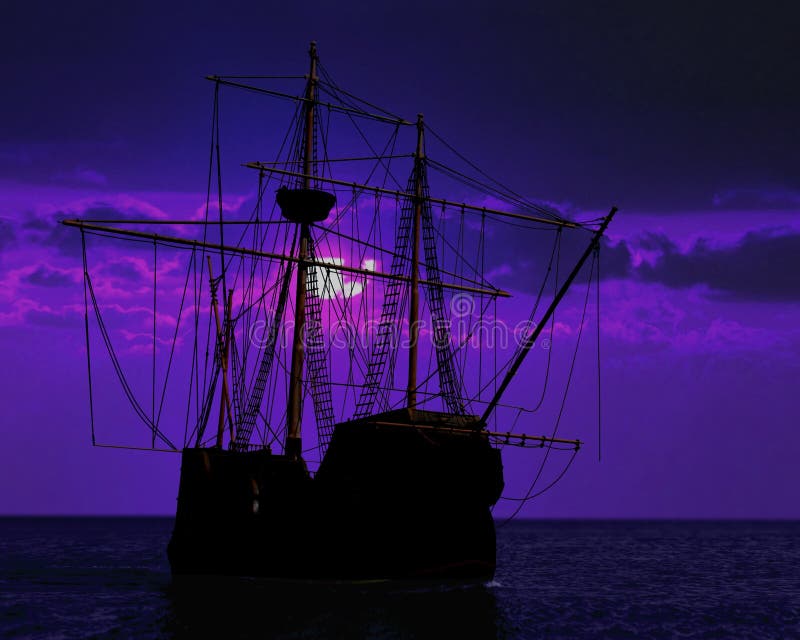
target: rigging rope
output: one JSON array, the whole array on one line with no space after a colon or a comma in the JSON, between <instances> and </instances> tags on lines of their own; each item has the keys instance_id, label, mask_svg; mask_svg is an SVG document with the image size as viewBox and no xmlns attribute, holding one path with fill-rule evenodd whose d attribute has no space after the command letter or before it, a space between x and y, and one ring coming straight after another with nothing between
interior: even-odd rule
<instances>
[{"instance_id":1,"label":"rigging rope","mask_svg":"<svg viewBox=\"0 0 800 640\"><path fill-rule=\"evenodd\" d=\"M600 269L600 243L598 243L595 250L595 259L597 264L596 279L596 337L597 359L597 410L598 422L597 426L598 434L598 461L601 461L601 452L602 408L601 401L602 397L601 388L601 337L600 314L600 286L601 282Z\"/></svg>"},{"instance_id":2,"label":"rigging rope","mask_svg":"<svg viewBox=\"0 0 800 640\"><path fill-rule=\"evenodd\" d=\"M563 396L553 431L550 437L555 438L560 425L571 384L583 331L595 267L595 258L591 264L580 322L574 351ZM577 447L564 470L548 485L542 490L533 495L533 491L543 471L550 454L552 447L547 447L547 451L544 456L536 475L524 497L520 498L507 498L501 495L501 499L519 502L518 506L510 516L498 526L504 526L516 516L527 502L537 497L557 483L564 475L577 454Z\"/></svg>"},{"instance_id":3,"label":"rigging rope","mask_svg":"<svg viewBox=\"0 0 800 640\"><path fill-rule=\"evenodd\" d=\"M165 381L160 400L156 405L156 385L157 314L157 295L156 291L157 281L157 242L153 241L154 257L153 290L153 339L151 416L147 422L153 430L151 443L155 446L156 431L158 427L164 406L166 390L171 368L187 291L190 274L194 273L194 313L195 317L194 328L194 340L190 375L189 392L187 400L185 433L183 439L187 442L187 433L192 402L192 391L194 387L195 416L197 420L192 435L197 432L198 441L202 439L212 400L219 376L219 365L216 361L217 357L209 364L209 352L211 325L211 317L209 313L209 325L206 346L205 364L203 373L202 386L200 382L200 376L201 358L199 353L200 343L200 312L203 295L203 274L205 261L201 259L200 272L200 283L197 282L197 274L196 257L194 247L190 261L174 334L167 365ZM205 217L203 225L203 237L205 242L208 227L210 223L209 214L213 171L216 164L217 194L217 201L219 217L219 225L220 243L224 245L223 237L225 224L222 191L222 178L220 142L220 84L218 80L215 84L214 107L212 115L212 129ZM241 336L246 337L249 333L253 314L258 319L262 310L267 304L266 300L270 294L274 296L276 292L277 281L274 287L262 287L262 293L256 297L253 292L256 287L255 279L256 265L260 265L262 278L267 282L274 266L269 262L265 272L263 261L252 259L252 265L250 272L250 283L246 285L241 304L236 315L236 320L243 319L243 323L237 326L238 330L243 328ZM480 181L438 163L432 162L455 177L459 176L473 185L477 185L493 195L500 196L508 201L521 206L536 208L537 206L493 179L489 178L497 187ZM246 279L248 270L244 258L239 259L231 255L226 255L225 248L218 252L223 267L218 278L222 280L223 301L227 301L227 287L225 282L226 274L229 269L235 273L233 287L237 286L239 278ZM395 155L386 156L377 154L362 130L354 120L352 113L345 113L374 155L371 159L378 161L369 173L368 181L380 166L386 170L383 179L384 186L391 179L400 186L390 169L390 160ZM329 89L328 93L345 105L357 108L352 100L347 100L344 95L374 108L376 107L340 89L331 79L326 70L322 69L322 73L326 80L322 82ZM461 351L467 339L462 344L454 349L450 347L451 353L442 355L442 359L439 363L439 371L444 366L454 366L462 369L466 368L467 356L466 350ZM336 303L341 307L342 315L363 313L370 300L369 293L365 285L363 295L359 301L361 308L357 309L357 304L347 296L342 296L341 300L337 299ZM232 356L233 362L234 379L244 381L248 371L248 355L250 351L250 344L241 351L241 359L239 358L240 352L234 348ZM327 166L330 159L327 152L328 132L328 127L323 127L321 121L319 133L323 160L317 160L317 139L315 130L313 143L314 163L321 162ZM337 209L337 217L329 227L324 229L320 227L321 232L318 240L328 242L327 234L341 238L346 236L336 230L343 213L352 206L348 205L341 210ZM251 228L250 223L255 216L256 223L260 221L260 210L262 198L268 185L264 183L263 188L259 186L259 196L258 201L242 234L243 239ZM85 319L87 338L87 360L88 358L88 293L91 289L91 283L88 279L88 269L84 284L85 310ZM431 131L434 136L477 172L488 178L478 167L465 158L438 136L435 132ZM267 234L260 236L258 225L253 226L253 244L262 246L268 243ZM546 392L550 369L551 350L549 350L542 395L537 405L537 409L541 404ZM480 250L480 268L479 279L483 280L485 272L485 243ZM462 266L461 280L467 280L463 273L463 264L473 268L474 272L479 273L473 266L473 262L466 260L459 250L457 254ZM364 241L354 232L353 237L349 237L351 241L376 250L376 245ZM291 145L294 149L298 149L301 141L301 131L298 126L294 131L295 135ZM430 229L441 237L442 243L452 247L448 242L442 229L438 229L431 222ZM380 234L380 225L376 223L377 213L366 239L370 239L373 233ZM399 124L395 124L393 135L384 148L384 152L391 142L393 151L396 140ZM354 254L360 254L363 263L363 258L367 253L367 249L360 250L351 246L350 251L351 261ZM352 380L352 366L354 360L357 367L361 365L352 355L362 355L354 350L351 355L351 367L347 378ZM496 382L499 374L497 370L497 354L495 350L495 367L494 376L486 386ZM537 208L536 210L561 219L550 210ZM394 353L389 356L391 370L398 354ZM434 371L417 387L421 389L426 385ZM95 312L99 317L99 310L92 291L93 301ZM464 354L464 359L462 364L455 356L460 352ZM241 398L246 397L244 393L246 386L241 384ZM266 429L275 434L269 425L269 421L265 420ZM355 203L357 197L354 192L352 210L356 210ZM490 301L485 306L481 305L481 318ZM537 309L541 295L540 291L533 314ZM328 314L333 312L334 305L328 305ZM554 319L550 328L551 343L553 333ZM543 289L549 276L550 268L542 285ZM343 256L341 241L339 241L339 254ZM486 216L484 212L481 225L483 230ZM600 423L598 419L598 444L600 437ZM299 111L301 105L298 101L295 112ZM598 379L598 412L600 404ZM274 242L277 246L279 233L277 233ZM283 142L286 143L290 135L290 130ZM399 306L403 307L406 301L402 299ZM92 427L94 439L94 420L92 416ZM263 180L263 172L260 172L259 180ZM210 252L203 248L203 256ZM328 118L330 119L331 109L328 109ZM369 353L363 359L369 360ZM462 212L462 232L463 230L463 210ZM192 272L192 261L194 261L194 269ZM481 233L482 242L486 241ZM376 201L376 210L380 207ZM375 302L374 294L372 300L374 306ZM231 317L233 310L228 310ZM599 291L598 293L598 310L599 308ZM598 337L599 335L599 318L598 320ZM483 364L479 368L479 376ZM261 416L261 408L257 411ZM598 357L600 348L598 342ZM265 440L267 435L265 430L264 436ZM273 392L277 396L277 389ZM269 409L272 411L272 402ZM131 401L136 402L135 397ZM107 347L111 348L110 342ZM561 229L559 228L559 239ZM444 218L443 211L442 222Z\"/></svg>"},{"instance_id":4,"label":"rigging rope","mask_svg":"<svg viewBox=\"0 0 800 640\"><path fill-rule=\"evenodd\" d=\"M504 199L508 202L529 208L559 221L564 221L564 219L551 210L540 206L528 200L511 189L490 176L448 143L432 129L428 125L426 128L435 138L460 159L484 177L495 183L500 189L490 187L464 174L459 174L464 178L472 182L480 187L487 187L494 190L498 193L506 192ZM448 168L438 162L438 165L456 173L460 173L452 169Z\"/></svg>"},{"instance_id":5,"label":"rigging rope","mask_svg":"<svg viewBox=\"0 0 800 640\"><path fill-rule=\"evenodd\" d=\"M149 418L137 400L123 372L109 335L101 314L100 310L93 287L91 279L87 271L86 276L86 282L91 299L97 322L99 328L113 366L125 394L135 412L146 426L150 429L169 447L176 449L174 445L158 428L154 422Z\"/></svg>"},{"instance_id":6,"label":"rigging rope","mask_svg":"<svg viewBox=\"0 0 800 640\"><path fill-rule=\"evenodd\" d=\"M163 410L166 393L167 385L169 379L176 345L187 293L189 280L196 254L196 248L193 248L190 258L178 312L175 329L169 355L162 392L156 417L155 423L159 426L161 415Z\"/></svg>"},{"instance_id":7,"label":"rigging rope","mask_svg":"<svg viewBox=\"0 0 800 640\"><path fill-rule=\"evenodd\" d=\"M156 351L157 329L157 243L153 239L153 331L152 354L152 366L151 389L152 394L151 401L151 420L154 427L152 437L151 447L155 448L155 429L156 421L155 408L156 386Z\"/></svg>"},{"instance_id":8,"label":"rigging rope","mask_svg":"<svg viewBox=\"0 0 800 640\"><path fill-rule=\"evenodd\" d=\"M96 445L93 396L90 345L90 340L88 314L88 280L89 276L88 272L85 234L83 229L81 229L82 258L84 278L84 312L85 340L87 359L88 387L91 434L92 445Z\"/></svg>"},{"instance_id":9,"label":"rigging rope","mask_svg":"<svg viewBox=\"0 0 800 640\"><path fill-rule=\"evenodd\" d=\"M534 322L536 312L540 303L546 285L555 264L554 297L558 291L559 277L559 271L561 252L561 229L559 228L556 234L545 276L540 286L535 302L528 319L529 326ZM504 365L498 369L495 365L495 375L479 389L479 394L483 393L494 383L496 392L496 382L500 375L503 374L518 356L523 346L518 344L518 347ZM551 348L552 346L552 330L554 319L553 317L551 325ZM548 373L549 371L549 359L548 361ZM495 357L498 351L495 350Z\"/></svg>"}]
</instances>

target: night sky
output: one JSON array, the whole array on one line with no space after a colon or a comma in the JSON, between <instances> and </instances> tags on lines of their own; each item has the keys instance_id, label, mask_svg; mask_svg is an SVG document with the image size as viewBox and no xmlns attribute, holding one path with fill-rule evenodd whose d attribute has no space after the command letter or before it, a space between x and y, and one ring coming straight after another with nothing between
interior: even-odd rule
<instances>
[{"instance_id":1,"label":"night sky","mask_svg":"<svg viewBox=\"0 0 800 640\"><path fill-rule=\"evenodd\" d=\"M207 74L305 73L308 41L317 39L324 64L347 89L410 119L420 110L438 133L515 189L578 219L604 215L612 204L620 207L604 256L602 334L604 376L602 461L598 461L592 353L578 363L583 389L563 431L588 442L564 480L521 512L528 517L799 517L800 392L800 54L800 11L791 3L429 3L225 3L215 7L196 4L5 2L0 30L0 280L0 330L3 445L0 449L0 513L172 514L177 490L178 456L95 449L90 445L86 393L80 254L56 221L102 210L120 215L185 217L202 207L205 197L212 90ZM243 168L225 173L226 202L233 215L252 197L252 174ZM497 238L490 262L520 270L528 250L510 238ZM523 493L536 459L514 456L507 468L508 489ZM253 140L269 151L277 132L266 109L259 117ZM523 277L506 275L495 283L529 297L531 289ZM524 431L545 434L550 426L533 421ZM232 149L231 166L261 157L240 156ZM228 124L234 133L245 131L246 122ZM569 334L571 314L567 308L562 332Z\"/></svg>"}]
</instances>

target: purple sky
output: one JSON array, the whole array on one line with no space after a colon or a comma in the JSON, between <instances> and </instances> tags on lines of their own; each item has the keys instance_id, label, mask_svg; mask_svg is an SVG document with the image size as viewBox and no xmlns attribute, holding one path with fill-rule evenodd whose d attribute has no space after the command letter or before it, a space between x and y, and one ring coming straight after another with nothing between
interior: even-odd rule
<instances>
[{"instance_id":1,"label":"purple sky","mask_svg":"<svg viewBox=\"0 0 800 640\"><path fill-rule=\"evenodd\" d=\"M658 10L638 3L557 8L554 3L404 5L402 12L356 2L320 3L307 12L228 5L224 11L194 7L166 12L153 3L123 10L99 2L44 9L13 1L0 28L0 64L4 84L0 141L0 335L4 446L0 453L0 513L173 513L179 457L90 447L83 348L80 259L73 235L55 226L58 219L98 213L161 217L193 217L204 203L212 86L201 78L208 73L303 73L308 40L318 39L323 62L345 88L408 118L422 110L436 131L509 185L581 219L604 214L613 203L620 207L603 260L604 460L597 461L592 335L579 359L576 390L560 433L588 442L562 483L522 510L530 517L800 517L797 496L800 398L800 145L797 37L800 15L787 6L707 8L669 4ZM532 288L502 271L505 265L518 273L538 264L515 234L497 232L488 261L496 268L495 284L514 290L524 308ZM281 130L264 111L249 141L261 154L245 144L225 151L233 168L241 161L267 159ZM136 291L107 290L133 354L145 321L136 313ZM253 195L252 171L226 171L226 205L232 217L244 212ZM508 494L523 494L538 455L525 452L507 457ZM531 367L508 398L522 402L539 392L539 362L532 353ZM564 309L559 330L568 341L580 311L575 295ZM101 401L108 441L114 441L114 397ZM149 265L118 253L115 265L146 276ZM531 434L551 431L546 415L521 427ZM244 124L228 123L232 134L244 133Z\"/></svg>"}]
</instances>

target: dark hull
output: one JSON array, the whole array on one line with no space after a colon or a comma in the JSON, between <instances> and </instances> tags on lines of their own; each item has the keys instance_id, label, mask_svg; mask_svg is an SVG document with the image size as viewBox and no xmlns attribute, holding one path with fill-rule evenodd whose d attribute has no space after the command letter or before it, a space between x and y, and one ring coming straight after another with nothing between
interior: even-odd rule
<instances>
[{"instance_id":1,"label":"dark hull","mask_svg":"<svg viewBox=\"0 0 800 640\"><path fill-rule=\"evenodd\" d=\"M410 428L408 410L338 425L316 476L310 477L303 461L263 451L237 452L214 449L184 449L176 521L168 552L173 574L217 574L299 579L359 580L378 579L491 579L495 569L495 530L490 511L503 487L501 455L480 435ZM417 411L413 422L446 426L448 416Z\"/></svg>"}]
</instances>

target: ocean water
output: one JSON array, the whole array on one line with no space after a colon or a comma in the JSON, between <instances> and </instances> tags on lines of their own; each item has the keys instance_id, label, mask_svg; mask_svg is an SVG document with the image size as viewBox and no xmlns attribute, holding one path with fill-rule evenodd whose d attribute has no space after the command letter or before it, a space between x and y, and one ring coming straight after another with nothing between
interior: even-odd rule
<instances>
[{"instance_id":1,"label":"ocean water","mask_svg":"<svg viewBox=\"0 0 800 640\"><path fill-rule=\"evenodd\" d=\"M584 521L518 521L498 529L498 569L495 581L484 585L404 585L398 584L314 585L246 579L195 579L172 581L165 553L172 522L166 518L58 518L46 519L0 518L0 638L171 638L453 638L800 638L800 522Z\"/></svg>"}]
</instances>

